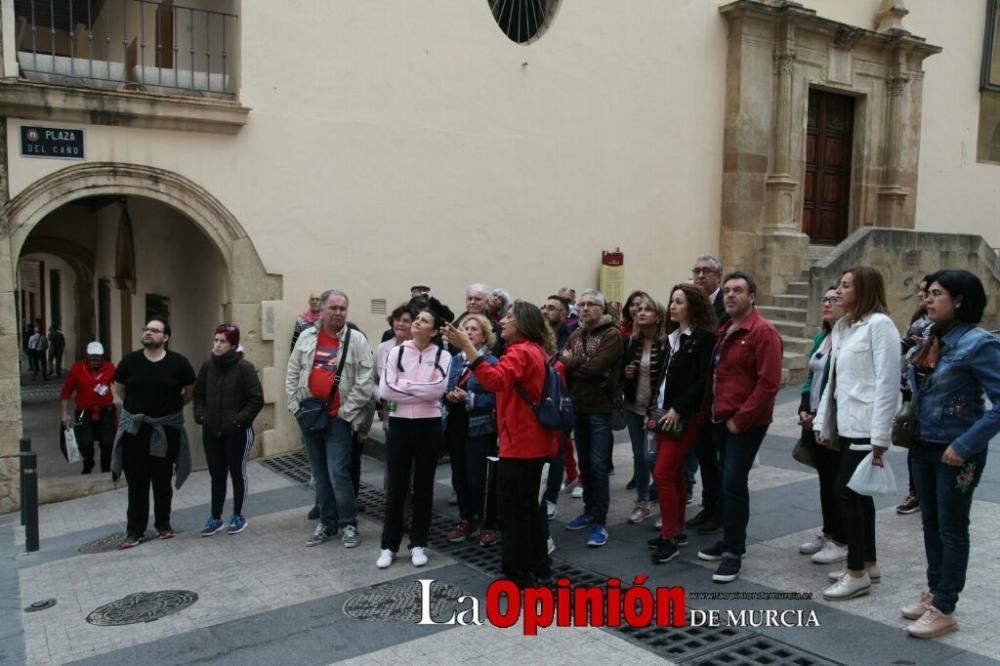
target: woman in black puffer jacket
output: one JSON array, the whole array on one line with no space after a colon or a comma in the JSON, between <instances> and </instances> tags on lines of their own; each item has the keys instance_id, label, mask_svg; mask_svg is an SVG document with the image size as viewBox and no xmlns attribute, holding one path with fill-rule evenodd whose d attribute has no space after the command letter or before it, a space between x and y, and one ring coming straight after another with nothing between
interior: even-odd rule
<instances>
[{"instance_id":1,"label":"woman in black puffer jacket","mask_svg":"<svg viewBox=\"0 0 1000 666\"><path fill-rule=\"evenodd\" d=\"M225 529L230 535L242 532L248 525L242 510L247 494L246 462L254 442L253 420L263 407L263 389L252 364L243 358L243 351L239 348L240 332L236 325L221 324L215 330L212 354L200 369L195 386L193 402L195 420L203 427L203 443L211 478L211 515L202 531L202 536L211 536ZM226 525L221 519L227 486L227 471L232 480L234 494L232 515Z\"/></svg>"}]
</instances>

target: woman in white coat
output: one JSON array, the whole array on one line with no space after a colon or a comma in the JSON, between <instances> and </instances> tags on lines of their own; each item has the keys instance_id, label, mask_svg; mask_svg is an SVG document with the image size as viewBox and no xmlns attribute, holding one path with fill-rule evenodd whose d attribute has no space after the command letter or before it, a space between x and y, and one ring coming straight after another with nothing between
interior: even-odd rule
<instances>
[{"instance_id":1,"label":"woman in white coat","mask_svg":"<svg viewBox=\"0 0 1000 666\"><path fill-rule=\"evenodd\" d=\"M827 600L845 600L870 593L872 578L880 579L876 556L874 500L869 496L860 495L846 486L859 464L872 452L872 465L883 465L882 456L890 446L892 422L898 407L900 362L898 333L893 322L888 316L883 278L876 269L865 266L849 268L842 276L837 288L839 303L845 314L833 327L830 378L823 394L813 426L818 440L825 441L837 437L842 455L835 485L848 548L846 571L837 573L835 583L823 592Z\"/></svg>"}]
</instances>

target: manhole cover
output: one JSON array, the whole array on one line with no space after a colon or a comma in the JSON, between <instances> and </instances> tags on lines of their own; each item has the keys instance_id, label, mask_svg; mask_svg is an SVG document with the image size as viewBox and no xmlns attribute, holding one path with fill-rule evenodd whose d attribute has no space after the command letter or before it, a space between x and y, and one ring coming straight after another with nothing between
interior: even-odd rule
<instances>
[{"instance_id":1,"label":"manhole cover","mask_svg":"<svg viewBox=\"0 0 1000 666\"><path fill-rule=\"evenodd\" d=\"M370 621L380 621L389 620L411 622L415 623L421 620L422 605L421 586L417 581L398 583L391 583L375 586L364 592L354 596L345 603L343 609L345 614L356 619ZM456 587L443 583L432 583L430 607L432 619L449 618L457 608L457 600L466 593Z\"/></svg>"},{"instance_id":2,"label":"manhole cover","mask_svg":"<svg viewBox=\"0 0 1000 666\"><path fill-rule=\"evenodd\" d=\"M121 545L126 535L124 532L116 532L87 543L78 547L78 552L86 554L92 554L115 551L121 549ZM156 532L147 531L142 540L145 541L156 537Z\"/></svg>"},{"instance_id":3,"label":"manhole cover","mask_svg":"<svg viewBox=\"0 0 1000 666\"><path fill-rule=\"evenodd\" d=\"M188 607L198 600L198 595L193 592L181 590L135 593L97 608L88 615L86 619L89 623L99 626L117 626L136 623L150 622Z\"/></svg>"},{"instance_id":4,"label":"manhole cover","mask_svg":"<svg viewBox=\"0 0 1000 666\"><path fill-rule=\"evenodd\" d=\"M23 609L27 613L42 611L55 606L57 602L56 599L45 599L47 600L37 601L32 603Z\"/></svg>"}]
</instances>

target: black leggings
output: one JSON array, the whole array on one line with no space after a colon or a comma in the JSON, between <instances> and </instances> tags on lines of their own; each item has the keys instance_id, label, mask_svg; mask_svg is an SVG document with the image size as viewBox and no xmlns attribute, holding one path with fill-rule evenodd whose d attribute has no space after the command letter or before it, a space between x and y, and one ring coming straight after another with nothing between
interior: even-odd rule
<instances>
[{"instance_id":1,"label":"black leggings","mask_svg":"<svg viewBox=\"0 0 1000 666\"><path fill-rule=\"evenodd\" d=\"M390 420L385 450L387 473L387 491L385 519L381 539L381 548L397 552L402 539L404 503L410 488L410 472L413 468L412 516L409 547L425 547L430 526L433 498L434 478L440 445L443 436L440 418L409 419L394 417Z\"/></svg>"},{"instance_id":2,"label":"black leggings","mask_svg":"<svg viewBox=\"0 0 1000 666\"><path fill-rule=\"evenodd\" d=\"M872 497L859 494L848 488L847 484L860 462L868 455L868 451L853 451L848 448L851 440L840 437L841 455L837 479L837 493L840 510L840 516L848 548L847 568L854 571L864 571L865 562L876 562L875 527L875 516L874 501Z\"/></svg>"},{"instance_id":3,"label":"black leggings","mask_svg":"<svg viewBox=\"0 0 1000 666\"><path fill-rule=\"evenodd\" d=\"M211 514L214 519L221 520L227 487L227 472L232 481L233 489L233 514L243 516L243 509L247 493L246 463L254 442L254 430L248 427L235 433L218 437L203 432L203 443L211 480Z\"/></svg>"}]
</instances>

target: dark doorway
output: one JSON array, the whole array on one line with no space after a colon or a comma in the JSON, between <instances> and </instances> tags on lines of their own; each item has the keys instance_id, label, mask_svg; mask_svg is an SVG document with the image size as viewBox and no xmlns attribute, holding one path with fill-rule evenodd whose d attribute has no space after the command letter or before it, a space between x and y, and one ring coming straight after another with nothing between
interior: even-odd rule
<instances>
[{"instance_id":1,"label":"dark doorway","mask_svg":"<svg viewBox=\"0 0 1000 666\"><path fill-rule=\"evenodd\" d=\"M810 89L808 104L803 214L803 230L814 244L836 244L848 236L848 228L854 98L847 96Z\"/></svg>"}]
</instances>

